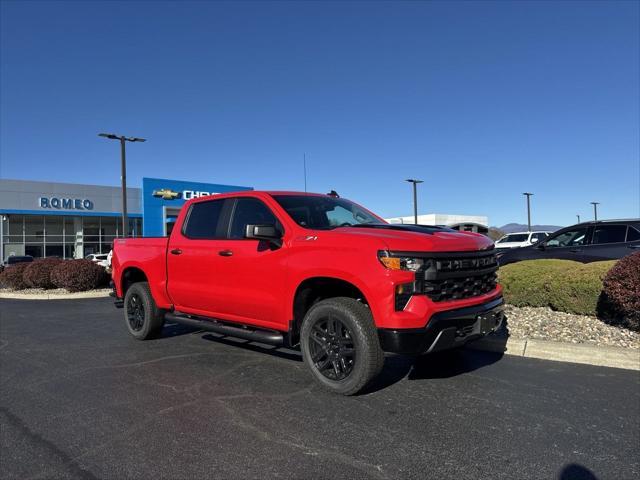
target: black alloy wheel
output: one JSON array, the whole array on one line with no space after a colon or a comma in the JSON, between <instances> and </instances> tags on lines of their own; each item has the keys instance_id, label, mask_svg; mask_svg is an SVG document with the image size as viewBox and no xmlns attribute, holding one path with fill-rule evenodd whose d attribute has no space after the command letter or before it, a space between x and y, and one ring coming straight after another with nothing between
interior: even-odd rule
<instances>
[{"instance_id":1,"label":"black alloy wheel","mask_svg":"<svg viewBox=\"0 0 640 480\"><path fill-rule=\"evenodd\" d=\"M309 352L315 368L325 377L334 381L340 381L345 379L352 373L356 359L356 351L351 331L342 321L334 316L320 317L312 327L309 337Z\"/></svg>"},{"instance_id":2,"label":"black alloy wheel","mask_svg":"<svg viewBox=\"0 0 640 480\"><path fill-rule=\"evenodd\" d=\"M143 328L145 319L145 314L144 305L141 297L135 293L130 295L127 303L127 317L130 327L133 331L138 332Z\"/></svg>"}]
</instances>

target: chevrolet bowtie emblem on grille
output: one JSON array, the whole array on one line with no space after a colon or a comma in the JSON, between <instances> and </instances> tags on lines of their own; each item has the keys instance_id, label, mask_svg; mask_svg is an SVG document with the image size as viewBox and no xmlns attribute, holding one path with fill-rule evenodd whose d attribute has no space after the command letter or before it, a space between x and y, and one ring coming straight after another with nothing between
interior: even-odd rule
<instances>
[{"instance_id":1,"label":"chevrolet bowtie emblem on grille","mask_svg":"<svg viewBox=\"0 0 640 480\"><path fill-rule=\"evenodd\" d=\"M175 199L180 198L181 194L180 192L176 192L170 189L162 188L164 189L154 190L152 194L154 197L158 197L167 200L171 200Z\"/></svg>"}]
</instances>

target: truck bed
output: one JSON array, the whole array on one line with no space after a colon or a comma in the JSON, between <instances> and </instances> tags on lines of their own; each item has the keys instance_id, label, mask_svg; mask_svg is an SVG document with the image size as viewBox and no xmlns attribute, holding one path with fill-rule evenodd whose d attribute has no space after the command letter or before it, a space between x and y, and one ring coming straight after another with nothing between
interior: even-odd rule
<instances>
[{"instance_id":1,"label":"truck bed","mask_svg":"<svg viewBox=\"0 0 640 480\"><path fill-rule=\"evenodd\" d=\"M167 276L166 259L169 237L147 237L143 238L115 239L113 249L112 266L115 271L123 272L128 269L138 269L145 272L152 292L157 299L167 299L166 284ZM114 279L117 295L122 297L122 281Z\"/></svg>"}]
</instances>

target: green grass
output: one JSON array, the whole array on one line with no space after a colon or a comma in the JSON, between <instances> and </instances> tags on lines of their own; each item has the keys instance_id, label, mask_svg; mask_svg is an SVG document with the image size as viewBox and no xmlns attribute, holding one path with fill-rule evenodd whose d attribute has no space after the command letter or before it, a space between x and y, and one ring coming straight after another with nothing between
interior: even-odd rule
<instances>
[{"instance_id":1,"label":"green grass","mask_svg":"<svg viewBox=\"0 0 640 480\"><path fill-rule=\"evenodd\" d=\"M617 262L613 261L597 262L586 264L565 260L532 260L507 265L499 269L499 280L504 290L505 302L517 306L549 307L554 310L585 315L596 315L598 299L602 290L602 281L607 272Z\"/></svg>"}]
</instances>

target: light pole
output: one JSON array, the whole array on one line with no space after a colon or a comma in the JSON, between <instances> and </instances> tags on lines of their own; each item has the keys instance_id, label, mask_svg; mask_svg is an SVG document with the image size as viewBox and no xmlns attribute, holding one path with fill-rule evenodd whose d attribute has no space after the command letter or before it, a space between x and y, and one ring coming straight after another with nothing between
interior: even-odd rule
<instances>
[{"instance_id":1,"label":"light pole","mask_svg":"<svg viewBox=\"0 0 640 480\"><path fill-rule=\"evenodd\" d=\"M128 236L127 200L126 183L126 161L125 142L145 142L145 139L136 137L129 137L106 133L100 133L99 136L120 141L121 147L121 176L122 198L122 231L123 238L129 237Z\"/></svg>"},{"instance_id":2,"label":"light pole","mask_svg":"<svg viewBox=\"0 0 640 480\"><path fill-rule=\"evenodd\" d=\"M5 259L4 256L4 223L6 219L5 215L0 215L0 264L3 264Z\"/></svg>"},{"instance_id":3,"label":"light pole","mask_svg":"<svg viewBox=\"0 0 640 480\"><path fill-rule=\"evenodd\" d=\"M417 196L417 184L422 183L424 182L422 180L412 179L407 179L406 181L413 184L413 195L414 217L414 222L417 226L418 221Z\"/></svg>"},{"instance_id":4,"label":"light pole","mask_svg":"<svg viewBox=\"0 0 640 480\"><path fill-rule=\"evenodd\" d=\"M525 195L527 199L527 208L528 228L528 232L531 232L531 224L530 205L530 197L534 194L532 193L526 192L522 194Z\"/></svg>"},{"instance_id":5,"label":"light pole","mask_svg":"<svg viewBox=\"0 0 640 480\"><path fill-rule=\"evenodd\" d=\"M579 214L575 215L577 216L578 223L580 223L580 215Z\"/></svg>"},{"instance_id":6,"label":"light pole","mask_svg":"<svg viewBox=\"0 0 640 480\"><path fill-rule=\"evenodd\" d=\"M600 202L589 202L593 205L594 211L594 221L597 222L597 206L598 204L599 206Z\"/></svg>"}]
</instances>

